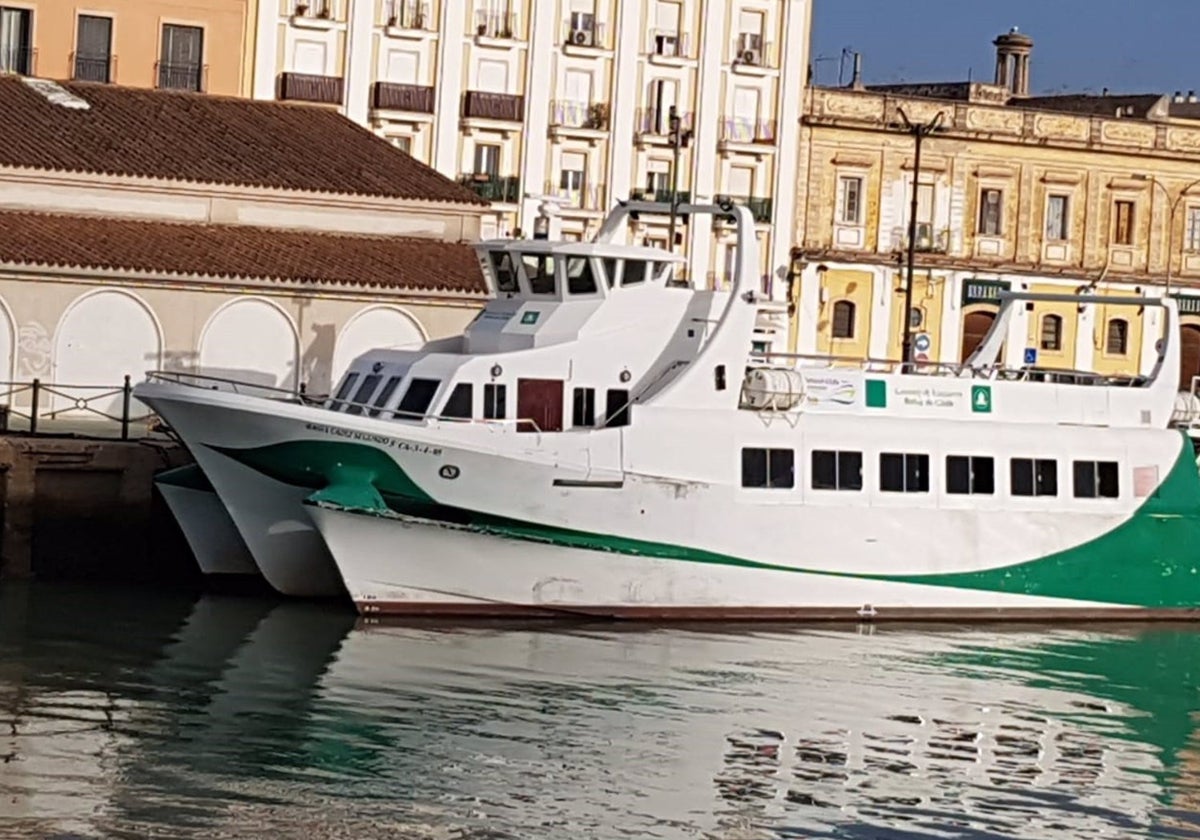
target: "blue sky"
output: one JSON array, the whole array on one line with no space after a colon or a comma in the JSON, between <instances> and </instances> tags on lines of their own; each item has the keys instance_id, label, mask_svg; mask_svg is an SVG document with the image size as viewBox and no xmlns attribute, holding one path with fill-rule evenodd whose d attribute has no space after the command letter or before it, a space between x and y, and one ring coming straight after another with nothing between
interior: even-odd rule
<instances>
[{"instance_id":1,"label":"blue sky","mask_svg":"<svg viewBox=\"0 0 1200 840\"><path fill-rule=\"evenodd\" d=\"M1016 26L1035 40L1031 71L1033 93L1100 91L1106 86L1114 92L1141 93L1196 89L1200 95L1200 0L929 0L814 0L813 53L818 84L837 84L841 51L847 47L862 53L866 83L966 80L970 71L975 80L991 82L994 72L993 37ZM850 60L846 60L844 81L850 77Z\"/></svg>"}]
</instances>

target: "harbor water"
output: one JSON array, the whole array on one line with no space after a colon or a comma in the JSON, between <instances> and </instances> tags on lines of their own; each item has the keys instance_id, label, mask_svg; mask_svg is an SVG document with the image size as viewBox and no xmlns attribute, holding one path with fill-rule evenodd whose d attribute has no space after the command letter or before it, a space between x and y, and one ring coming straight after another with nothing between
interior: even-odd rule
<instances>
[{"instance_id":1,"label":"harbor water","mask_svg":"<svg viewBox=\"0 0 1200 840\"><path fill-rule=\"evenodd\" d=\"M781 838L963 838L1200 837L1200 625L946 627L942 626L648 626L602 623L362 625L345 606L131 588L2 584L0 588L0 837Z\"/></svg>"}]
</instances>

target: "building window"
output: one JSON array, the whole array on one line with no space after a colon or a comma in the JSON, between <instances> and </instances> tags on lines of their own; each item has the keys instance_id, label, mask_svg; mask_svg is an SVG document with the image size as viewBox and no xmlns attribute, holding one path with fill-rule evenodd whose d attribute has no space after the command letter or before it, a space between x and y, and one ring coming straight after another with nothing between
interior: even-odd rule
<instances>
[{"instance_id":1,"label":"building window","mask_svg":"<svg viewBox=\"0 0 1200 840\"><path fill-rule=\"evenodd\" d=\"M1074 494L1076 498L1119 498L1118 462L1075 461L1073 464Z\"/></svg>"},{"instance_id":2,"label":"building window","mask_svg":"<svg viewBox=\"0 0 1200 840\"><path fill-rule=\"evenodd\" d=\"M1047 205L1045 229L1045 236L1048 241L1066 241L1069 237L1069 198L1065 195L1050 195L1047 200Z\"/></svg>"},{"instance_id":3,"label":"building window","mask_svg":"<svg viewBox=\"0 0 1200 840\"><path fill-rule=\"evenodd\" d=\"M625 426L629 424L630 408L630 392L625 389L608 389L606 395L606 413L605 426L610 427Z\"/></svg>"},{"instance_id":4,"label":"building window","mask_svg":"<svg viewBox=\"0 0 1200 840\"><path fill-rule=\"evenodd\" d=\"M782 489L794 488L794 451L788 449L742 448L742 487Z\"/></svg>"},{"instance_id":5,"label":"building window","mask_svg":"<svg viewBox=\"0 0 1200 840\"><path fill-rule=\"evenodd\" d=\"M158 88L198 91L202 90L202 64L203 30L199 27L164 24L162 30L161 58L159 63Z\"/></svg>"},{"instance_id":6,"label":"building window","mask_svg":"<svg viewBox=\"0 0 1200 840\"><path fill-rule=\"evenodd\" d=\"M980 203L978 233L982 235L997 236L1001 235L1002 203L1003 192L998 189L982 189L980 196Z\"/></svg>"},{"instance_id":7,"label":"building window","mask_svg":"<svg viewBox=\"0 0 1200 840\"><path fill-rule=\"evenodd\" d=\"M499 420L506 419L506 384L485 384L483 390L484 401L483 414L484 419Z\"/></svg>"},{"instance_id":8,"label":"building window","mask_svg":"<svg viewBox=\"0 0 1200 840\"><path fill-rule=\"evenodd\" d=\"M1125 356L1128 350L1128 321L1119 318L1109 319L1106 332L1106 354Z\"/></svg>"},{"instance_id":9,"label":"building window","mask_svg":"<svg viewBox=\"0 0 1200 840\"><path fill-rule=\"evenodd\" d=\"M929 456L925 454L905 453L880 453L880 490L887 492L929 492Z\"/></svg>"},{"instance_id":10,"label":"building window","mask_svg":"<svg viewBox=\"0 0 1200 840\"><path fill-rule=\"evenodd\" d=\"M1134 202L1125 200L1114 202L1114 222L1113 243L1119 245L1132 245L1134 232Z\"/></svg>"},{"instance_id":11,"label":"building window","mask_svg":"<svg viewBox=\"0 0 1200 840\"><path fill-rule=\"evenodd\" d=\"M1058 352L1062 350L1062 317L1054 314L1048 314L1042 317L1041 326L1041 335L1040 346L1042 350Z\"/></svg>"},{"instance_id":12,"label":"building window","mask_svg":"<svg viewBox=\"0 0 1200 840\"><path fill-rule=\"evenodd\" d=\"M501 146L494 144L477 143L474 148L474 166L473 173L477 175L498 176Z\"/></svg>"},{"instance_id":13,"label":"building window","mask_svg":"<svg viewBox=\"0 0 1200 840\"><path fill-rule=\"evenodd\" d=\"M855 304L847 300L841 300L834 303L832 322L832 338L837 339L853 339L855 334Z\"/></svg>"},{"instance_id":14,"label":"building window","mask_svg":"<svg viewBox=\"0 0 1200 840\"><path fill-rule=\"evenodd\" d=\"M77 22L76 50L74 60L74 78L80 80L110 83L112 19L104 16L80 15Z\"/></svg>"},{"instance_id":15,"label":"building window","mask_svg":"<svg viewBox=\"0 0 1200 840\"><path fill-rule=\"evenodd\" d=\"M391 143L394 147L407 154L411 155L412 151L412 137L409 135L394 135L389 138Z\"/></svg>"},{"instance_id":16,"label":"building window","mask_svg":"<svg viewBox=\"0 0 1200 840\"><path fill-rule=\"evenodd\" d=\"M1013 458L1010 463L1011 495L1016 496L1057 496L1057 463L1051 459L1027 459Z\"/></svg>"},{"instance_id":17,"label":"building window","mask_svg":"<svg viewBox=\"0 0 1200 840\"><path fill-rule=\"evenodd\" d=\"M851 451L828 451L814 450L811 455L811 485L813 489L826 490L860 491L863 485L862 472L862 453Z\"/></svg>"},{"instance_id":18,"label":"building window","mask_svg":"<svg viewBox=\"0 0 1200 840\"><path fill-rule=\"evenodd\" d=\"M25 9L0 7L0 73L14 73L22 75L31 75L33 55L31 32L32 11Z\"/></svg>"},{"instance_id":19,"label":"building window","mask_svg":"<svg viewBox=\"0 0 1200 840\"><path fill-rule=\"evenodd\" d=\"M946 492L950 494L974 494L989 495L994 493L994 459L990 457L976 456L946 456Z\"/></svg>"},{"instance_id":20,"label":"building window","mask_svg":"<svg viewBox=\"0 0 1200 840\"><path fill-rule=\"evenodd\" d=\"M441 417L456 419L468 419L472 417L473 405L473 388L472 383L458 383L447 400L441 412Z\"/></svg>"},{"instance_id":21,"label":"building window","mask_svg":"<svg viewBox=\"0 0 1200 840\"><path fill-rule=\"evenodd\" d=\"M647 172L646 179L646 200L653 201L664 201L670 199L671 183L670 164L662 164L662 168L656 168ZM651 165L655 165L658 163L653 161Z\"/></svg>"},{"instance_id":22,"label":"building window","mask_svg":"<svg viewBox=\"0 0 1200 840\"><path fill-rule=\"evenodd\" d=\"M364 377L350 404L347 409L346 413L351 414L358 415L363 413L365 407L369 402L379 384L382 379L380 375L374 374L370 374Z\"/></svg>"},{"instance_id":23,"label":"building window","mask_svg":"<svg viewBox=\"0 0 1200 840\"><path fill-rule=\"evenodd\" d=\"M578 207L584 206L584 195L586 179L586 159L584 155L576 153L562 153L561 166L559 181L559 197L565 199L570 202L571 206Z\"/></svg>"},{"instance_id":24,"label":"building window","mask_svg":"<svg viewBox=\"0 0 1200 840\"><path fill-rule=\"evenodd\" d=\"M862 177L841 177L840 182L840 196L841 206L839 219L842 224L853 225L860 225L862 221L862 208L861 204L863 181Z\"/></svg>"},{"instance_id":25,"label":"building window","mask_svg":"<svg viewBox=\"0 0 1200 840\"><path fill-rule=\"evenodd\" d=\"M1200 207L1188 207L1186 216L1185 247L1188 252L1200 252Z\"/></svg>"},{"instance_id":26,"label":"building window","mask_svg":"<svg viewBox=\"0 0 1200 840\"><path fill-rule=\"evenodd\" d=\"M591 427L595 425L595 388L575 388L573 394L573 404L572 425L578 427Z\"/></svg>"}]
</instances>

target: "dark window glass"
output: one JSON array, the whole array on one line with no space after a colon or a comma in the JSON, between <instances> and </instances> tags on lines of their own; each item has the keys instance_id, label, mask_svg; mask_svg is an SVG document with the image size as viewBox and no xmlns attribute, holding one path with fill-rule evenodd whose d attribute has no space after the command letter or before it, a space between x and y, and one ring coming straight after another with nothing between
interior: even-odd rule
<instances>
[{"instance_id":1,"label":"dark window glass","mask_svg":"<svg viewBox=\"0 0 1200 840\"><path fill-rule=\"evenodd\" d=\"M399 376L393 376L388 379L380 393L374 402L374 407L369 410L368 414L373 417L379 416L382 408L386 405L393 395L403 378Z\"/></svg>"},{"instance_id":2,"label":"dark window glass","mask_svg":"<svg viewBox=\"0 0 1200 840\"><path fill-rule=\"evenodd\" d=\"M887 492L929 492L928 455L912 453L880 453L880 489Z\"/></svg>"},{"instance_id":3,"label":"dark window glass","mask_svg":"<svg viewBox=\"0 0 1200 840\"><path fill-rule=\"evenodd\" d=\"M625 262L620 284L622 287L636 285L643 283L651 273L651 266L646 262L638 260L626 260Z\"/></svg>"},{"instance_id":4,"label":"dark window glass","mask_svg":"<svg viewBox=\"0 0 1200 840\"><path fill-rule=\"evenodd\" d=\"M352 404L347 409L347 414L363 414L363 405L369 401L380 381L382 377L376 374L371 374L364 377L352 400Z\"/></svg>"},{"instance_id":5,"label":"dark window glass","mask_svg":"<svg viewBox=\"0 0 1200 840\"><path fill-rule=\"evenodd\" d=\"M794 488L794 451L785 449L742 448L742 486L781 489Z\"/></svg>"},{"instance_id":6,"label":"dark window glass","mask_svg":"<svg viewBox=\"0 0 1200 840\"><path fill-rule=\"evenodd\" d=\"M483 413L484 419L506 419L506 384L484 384L484 402Z\"/></svg>"},{"instance_id":7,"label":"dark window glass","mask_svg":"<svg viewBox=\"0 0 1200 840\"><path fill-rule=\"evenodd\" d=\"M31 32L32 12L27 9L0 7L0 73L14 73L22 75L31 75L33 68L33 54Z\"/></svg>"},{"instance_id":8,"label":"dark window glass","mask_svg":"<svg viewBox=\"0 0 1200 840\"><path fill-rule=\"evenodd\" d=\"M838 452L838 489L859 491L863 488L862 467L862 452Z\"/></svg>"},{"instance_id":9,"label":"dark window glass","mask_svg":"<svg viewBox=\"0 0 1200 840\"><path fill-rule=\"evenodd\" d=\"M164 24L162 30L161 58L159 63L158 84L160 88L200 91L202 87L202 56L203 30L199 27Z\"/></svg>"},{"instance_id":10,"label":"dark window glass","mask_svg":"<svg viewBox=\"0 0 1200 840\"><path fill-rule=\"evenodd\" d=\"M110 82L110 66L112 19L104 16L80 15L77 22L77 32L74 74L74 79L106 83Z\"/></svg>"},{"instance_id":11,"label":"dark window glass","mask_svg":"<svg viewBox=\"0 0 1200 840\"><path fill-rule=\"evenodd\" d=\"M1062 347L1062 338L1063 322L1061 316L1050 314L1044 316L1042 320L1041 337L1041 349L1051 351L1060 351Z\"/></svg>"},{"instance_id":12,"label":"dark window glass","mask_svg":"<svg viewBox=\"0 0 1200 840\"><path fill-rule=\"evenodd\" d=\"M572 425L578 427L590 427L595 425L595 388L575 388L573 394L573 402Z\"/></svg>"},{"instance_id":13,"label":"dark window glass","mask_svg":"<svg viewBox=\"0 0 1200 840\"><path fill-rule=\"evenodd\" d=\"M1118 464L1113 462L1075 461L1073 464L1074 494L1076 498L1115 498L1119 497Z\"/></svg>"},{"instance_id":14,"label":"dark window glass","mask_svg":"<svg viewBox=\"0 0 1200 840\"><path fill-rule=\"evenodd\" d=\"M1041 496L1058 496L1057 479L1057 461L1046 459L1036 459L1034 463L1035 481L1035 494Z\"/></svg>"},{"instance_id":15,"label":"dark window glass","mask_svg":"<svg viewBox=\"0 0 1200 840\"><path fill-rule=\"evenodd\" d=\"M530 284L531 293L541 295L555 295L554 263L552 258L546 255L534 255L526 254L521 257L525 267L525 272Z\"/></svg>"},{"instance_id":16,"label":"dark window glass","mask_svg":"<svg viewBox=\"0 0 1200 840\"><path fill-rule=\"evenodd\" d=\"M1010 464L1010 482L1011 494L1015 496L1034 496L1034 476L1032 459L1011 459Z\"/></svg>"},{"instance_id":17,"label":"dark window glass","mask_svg":"<svg viewBox=\"0 0 1200 840\"><path fill-rule=\"evenodd\" d=\"M980 207L978 233L985 235L997 236L1001 234L1002 202L1002 191L997 189L982 189L980 197Z\"/></svg>"},{"instance_id":18,"label":"dark window glass","mask_svg":"<svg viewBox=\"0 0 1200 840\"><path fill-rule=\"evenodd\" d=\"M833 307L832 328L832 337L838 339L854 339L855 327L855 305L852 301L842 300L835 303Z\"/></svg>"},{"instance_id":19,"label":"dark window glass","mask_svg":"<svg viewBox=\"0 0 1200 840\"><path fill-rule=\"evenodd\" d=\"M345 376L336 393L334 400L330 405L330 410L339 411L343 406L342 401L347 398L358 379L360 374L352 372Z\"/></svg>"},{"instance_id":20,"label":"dark window glass","mask_svg":"<svg viewBox=\"0 0 1200 840\"><path fill-rule=\"evenodd\" d=\"M597 291L597 285L592 270L590 258L581 257L573 257L567 259L566 268L568 292L573 295L581 295L592 294Z\"/></svg>"},{"instance_id":21,"label":"dark window glass","mask_svg":"<svg viewBox=\"0 0 1200 840\"><path fill-rule=\"evenodd\" d=\"M946 460L946 492L950 494L970 494L970 458L962 456L948 456Z\"/></svg>"},{"instance_id":22,"label":"dark window glass","mask_svg":"<svg viewBox=\"0 0 1200 840\"><path fill-rule=\"evenodd\" d=\"M519 291L519 285L516 272L513 264L511 255L505 252L498 252L493 255L494 270L498 292L515 293Z\"/></svg>"},{"instance_id":23,"label":"dark window glass","mask_svg":"<svg viewBox=\"0 0 1200 840\"><path fill-rule=\"evenodd\" d=\"M1102 498L1117 498L1119 494L1119 467L1117 462L1097 462L1097 478L1098 496Z\"/></svg>"},{"instance_id":24,"label":"dark window glass","mask_svg":"<svg viewBox=\"0 0 1200 840\"><path fill-rule=\"evenodd\" d=\"M614 427L628 425L630 418L629 391L624 389L609 389L606 394L605 426Z\"/></svg>"},{"instance_id":25,"label":"dark window glass","mask_svg":"<svg viewBox=\"0 0 1200 840\"><path fill-rule=\"evenodd\" d=\"M424 416L430 405L440 384L440 380L418 378L413 379L400 402L396 411L396 416L407 417Z\"/></svg>"},{"instance_id":26,"label":"dark window glass","mask_svg":"<svg viewBox=\"0 0 1200 840\"><path fill-rule=\"evenodd\" d=\"M861 452L814 450L811 454L811 485L813 489L844 490L862 490L862 456Z\"/></svg>"},{"instance_id":27,"label":"dark window glass","mask_svg":"<svg viewBox=\"0 0 1200 840\"><path fill-rule=\"evenodd\" d=\"M1011 459L1010 464L1010 482L1011 494L1015 496L1057 496L1057 462L1051 459Z\"/></svg>"},{"instance_id":28,"label":"dark window glass","mask_svg":"<svg viewBox=\"0 0 1200 840\"><path fill-rule=\"evenodd\" d=\"M450 418L466 419L472 417L473 401L473 388L471 383L458 383L451 393L441 413L441 417Z\"/></svg>"},{"instance_id":29,"label":"dark window glass","mask_svg":"<svg viewBox=\"0 0 1200 840\"><path fill-rule=\"evenodd\" d=\"M952 494L994 494L994 461L991 457L973 456L948 456L946 460L946 492Z\"/></svg>"},{"instance_id":30,"label":"dark window glass","mask_svg":"<svg viewBox=\"0 0 1200 840\"><path fill-rule=\"evenodd\" d=\"M1111 355L1126 355L1128 347L1128 321L1119 319L1112 319L1108 322L1106 338L1106 352Z\"/></svg>"}]
</instances>

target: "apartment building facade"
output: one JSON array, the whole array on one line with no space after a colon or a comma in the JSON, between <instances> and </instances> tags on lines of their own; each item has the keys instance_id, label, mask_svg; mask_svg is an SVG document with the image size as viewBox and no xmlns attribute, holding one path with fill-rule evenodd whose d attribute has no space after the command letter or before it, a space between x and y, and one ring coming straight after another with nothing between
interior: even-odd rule
<instances>
[{"instance_id":1,"label":"apartment building facade","mask_svg":"<svg viewBox=\"0 0 1200 840\"><path fill-rule=\"evenodd\" d=\"M903 336L908 228L915 179L917 196L915 254L909 321L916 361L958 363L968 356L995 319L1001 290L1130 296L1178 295L1182 315L1183 389L1200 373L1200 110L1193 96L1029 95L1028 39L1012 33L998 39L997 82L810 89L807 95L800 150L810 169L797 212L792 324L797 350L859 358L900 359ZM1132 375L1148 373L1158 355L1154 346L1162 334L1159 308L1042 301L1018 313L1007 351L1009 363ZM923 141L918 171L913 134L904 130L905 118L915 125L938 125ZM1014 62L1006 47L1012 40L1023 54Z\"/></svg>"},{"instance_id":2,"label":"apartment building facade","mask_svg":"<svg viewBox=\"0 0 1200 840\"><path fill-rule=\"evenodd\" d=\"M146 88L172 89L237 96L251 93L251 66L256 0L101 0L80 3L69 0L0 0L0 72L62 80L88 81Z\"/></svg>"},{"instance_id":3,"label":"apartment building facade","mask_svg":"<svg viewBox=\"0 0 1200 840\"><path fill-rule=\"evenodd\" d=\"M540 223L552 235L587 237L616 199L647 196L667 200L674 180L682 197L731 197L749 204L759 222L764 290L781 294L796 201L798 121L807 66L811 0L262 0L258 9L253 96L321 102L336 108L493 203L483 233L501 236L531 235ZM700 219L679 225L675 246L690 253L690 279L695 285L725 284L732 265L733 233ZM646 221L638 235L645 241L666 246L669 224ZM671 110L686 141L675 166Z\"/></svg>"}]
</instances>

